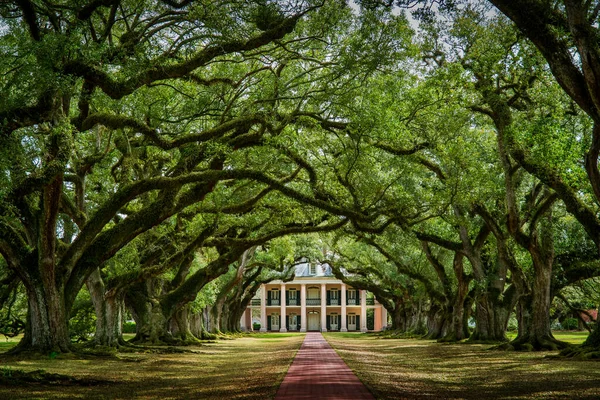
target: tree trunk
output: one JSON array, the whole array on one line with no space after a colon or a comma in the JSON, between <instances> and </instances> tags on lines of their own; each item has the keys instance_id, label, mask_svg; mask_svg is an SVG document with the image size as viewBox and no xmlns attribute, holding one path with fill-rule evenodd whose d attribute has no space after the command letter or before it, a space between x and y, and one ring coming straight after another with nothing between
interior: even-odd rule
<instances>
[{"instance_id":1,"label":"tree trunk","mask_svg":"<svg viewBox=\"0 0 600 400\"><path fill-rule=\"evenodd\" d=\"M467 299L469 292L469 285L471 278L464 273L463 257L456 252L453 262L453 267L455 275L457 279L457 286L454 298L454 302L451 308L452 313L450 322L448 325L448 330L441 341L459 341L468 338L470 334L468 327L468 320L469 314L467 306L470 308L471 303Z\"/></svg>"},{"instance_id":2,"label":"tree trunk","mask_svg":"<svg viewBox=\"0 0 600 400\"><path fill-rule=\"evenodd\" d=\"M209 308L209 312L208 314L209 318L209 322L210 332L213 333L217 334L221 333L221 323L220 325L221 320L220 316L221 316L220 308L216 304Z\"/></svg>"},{"instance_id":3,"label":"tree trunk","mask_svg":"<svg viewBox=\"0 0 600 400\"><path fill-rule=\"evenodd\" d=\"M468 329L468 318L470 314L466 307L471 305L471 302L467 302L466 295L457 296L454 304L451 308L451 316L447 324L447 330L444 336L439 341L447 342L460 341L469 337L470 333Z\"/></svg>"},{"instance_id":4,"label":"tree trunk","mask_svg":"<svg viewBox=\"0 0 600 400\"><path fill-rule=\"evenodd\" d=\"M129 291L126 296L126 302L131 311L136 324L136 335L131 342L140 343L145 343L160 344L170 340L170 336L168 333L168 320L163 316L161 308L159 304L156 300L152 300L149 295L149 289L150 281L136 286Z\"/></svg>"},{"instance_id":5,"label":"tree trunk","mask_svg":"<svg viewBox=\"0 0 600 400\"><path fill-rule=\"evenodd\" d=\"M123 300L121 296L115 293L107 295L105 286L100 274L99 269L96 269L88 278L86 282L96 314L96 329L94 339L95 344L99 346L116 347L125 343L122 337Z\"/></svg>"},{"instance_id":6,"label":"tree trunk","mask_svg":"<svg viewBox=\"0 0 600 400\"><path fill-rule=\"evenodd\" d=\"M583 346L596 348L596 352L600 350L600 317L597 317L597 320L594 328L592 332L583 344Z\"/></svg>"},{"instance_id":7,"label":"tree trunk","mask_svg":"<svg viewBox=\"0 0 600 400\"><path fill-rule=\"evenodd\" d=\"M54 285L44 285L39 282L32 282L25 285L28 297L28 309L27 324L24 336L18 345L11 352L29 351L30 350L40 352L45 354L50 353L70 352L70 340L66 315L64 296L62 288L58 288Z\"/></svg>"},{"instance_id":8,"label":"tree trunk","mask_svg":"<svg viewBox=\"0 0 600 400\"><path fill-rule=\"evenodd\" d=\"M191 326L191 314L188 306L186 306L176 312L173 316L170 323L171 329L170 329L173 339L177 341L181 344L194 344L198 342L198 338L192 333Z\"/></svg>"},{"instance_id":9,"label":"tree trunk","mask_svg":"<svg viewBox=\"0 0 600 400\"><path fill-rule=\"evenodd\" d=\"M544 262L535 252L531 252L535 271L530 301L521 303L518 311L519 323L519 335L509 345L516 350L555 350L567 347L567 343L558 340L553 337L550 326L551 286L552 265Z\"/></svg>"},{"instance_id":10,"label":"tree trunk","mask_svg":"<svg viewBox=\"0 0 600 400\"><path fill-rule=\"evenodd\" d=\"M234 332L242 332L241 325L241 319L247 307L247 303L240 303L238 299L234 298L232 302L230 302L230 306L228 308L228 320L227 331Z\"/></svg>"},{"instance_id":11,"label":"tree trunk","mask_svg":"<svg viewBox=\"0 0 600 400\"><path fill-rule=\"evenodd\" d=\"M425 335L427 332L427 320L425 312L423 310L424 307L422 299L417 302L418 303L412 305L411 310L411 314L408 318L407 325L407 330L414 334L421 335Z\"/></svg>"},{"instance_id":12,"label":"tree trunk","mask_svg":"<svg viewBox=\"0 0 600 400\"><path fill-rule=\"evenodd\" d=\"M396 307L391 311L389 311L391 318L392 324L390 328L397 331L402 332L407 332L407 322L406 309L400 304L396 303L395 305Z\"/></svg>"},{"instance_id":13,"label":"tree trunk","mask_svg":"<svg viewBox=\"0 0 600 400\"><path fill-rule=\"evenodd\" d=\"M438 306L432 306L427 314L427 334L425 335L425 339L439 339L443 337L447 332L448 327L451 316L447 311Z\"/></svg>"},{"instance_id":14,"label":"tree trunk","mask_svg":"<svg viewBox=\"0 0 600 400\"><path fill-rule=\"evenodd\" d=\"M471 336L470 341L477 342L504 342L508 341L506 334L506 329L512 308L507 309L497 302L489 298L494 294L490 293L483 293L476 303L474 316L476 324L475 330Z\"/></svg>"}]
</instances>

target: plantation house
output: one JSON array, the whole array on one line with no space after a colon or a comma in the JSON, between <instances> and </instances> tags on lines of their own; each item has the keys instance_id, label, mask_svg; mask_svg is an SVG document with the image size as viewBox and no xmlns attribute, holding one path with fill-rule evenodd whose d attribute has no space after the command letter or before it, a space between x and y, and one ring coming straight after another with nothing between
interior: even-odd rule
<instances>
[{"instance_id":1,"label":"plantation house","mask_svg":"<svg viewBox=\"0 0 600 400\"><path fill-rule=\"evenodd\" d=\"M365 291L352 288L334 277L329 266L306 262L296 266L295 279L286 283L278 280L261 285L258 297L253 299L241 318L242 330L252 330L252 314L257 315L260 310L260 331L277 331L281 332L294 331L304 332L309 331L362 331L381 331L387 324L387 310Z\"/></svg>"}]
</instances>

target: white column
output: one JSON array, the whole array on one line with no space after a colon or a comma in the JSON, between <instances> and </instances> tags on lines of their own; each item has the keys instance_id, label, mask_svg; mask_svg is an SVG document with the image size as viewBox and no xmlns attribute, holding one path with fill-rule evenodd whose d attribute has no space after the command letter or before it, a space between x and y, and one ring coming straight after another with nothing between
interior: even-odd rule
<instances>
[{"instance_id":1,"label":"white column","mask_svg":"<svg viewBox=\"0 0 600 400\"><path fill-rule=\"evenodd\" d=\"M364 290L360 290L360 303L361 307L360 324L360 328L361 332L367 332L366 315L367 315L366 310L366 291Z\"/></svg>"},{"instance_id":2,"label":"white column","mask_svg":"<svg viewBox=\"0 0 600 400\"><path fill-rule=\"evenodd\" d=\"M267 325L266 304L266 287L263 283L263 285L261 285L261 325L260 332L266 332L267 330Z\"/></svg>"},{"instance_id":3,"label":"white column","mask_svg":"<svg viewBox=\"0 0 600 400\"><path fill-rule=\"evenodd\" d=\"M326 310L326 286L325 284L321 284L321 329L322 333L327 331L326 326L326 317L327 319Z\"/></svg>"},{"instance_id":4,"label":"white column","mask_svg":"<svg viewBox=\"0 0 600 400\"><path fill-rule=\"evenodd\" d=\"M343 282L341 285L341 327L340 331L343 332L347 332L347 320L346 313L347 315L346 304L346 286Z\"/></svg>"},{"instance_id":5,"label":"white column","mask_svg":"<svg viewBox=\"0 0 600 400\"><path fill-rule=\"evenodd\" d=\"M388 315L387 310L382 304L381 308L382 322L382 329L386 328L387 327Z\"/></svg>"},{"instance_id":6,"label":"white column","mask_svg":"<svg viewBox=\"0 0 600 400\"><path fill-rule=\"evenodd\" d=\"M280 295L280 332L287 332L286 323L285 325L286 311L286 286L285 284L281 284Z\"/></svg>"},{"instance_id":7,"label":"white column","mask_svg":"<svg viewBox=\"0 0 600 400\"><path fill-rule=\"evenodd\" d=\"M307 330L307 323L306 302L306 286L305 284L301 284L301 323L300 332L306 332Z\"/></svg>"}]
</instances>

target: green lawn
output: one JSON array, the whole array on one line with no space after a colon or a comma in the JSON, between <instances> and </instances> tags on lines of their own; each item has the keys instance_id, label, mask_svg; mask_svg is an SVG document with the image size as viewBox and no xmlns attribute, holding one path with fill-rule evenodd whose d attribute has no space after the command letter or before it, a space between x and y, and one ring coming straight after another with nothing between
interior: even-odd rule
<instances>
[{"instance_id":1,"label":"green lawn","mask_svg":"<svg viewBox=\"0 0 600 400\"><path fill-rule=\"evenodd\" d=\"M104 381L99 384L52 384L30 383L13 386L0 386L0 399L44 399L48 398L81 399L210 399L268 399L274 396L304 338L303 334L261 334L185 348L194 352L171 354L141 353L125 353L115 357L82 357L72 355L55 359L18 359L0 355L0 374L9 375L18 370L31 371L41 369L51 373L66 375L81 379ZM8 346L5 341L0 340L5 350Z\"/></svg>"},{"instance_id":2,"label":"green lawn","mask_svg":"<svg viewBox=\"0 0 600 400\"><path fill-rule=\"evenodd\" d=\"M123 353L115 357L85 357L74 355L52 359L19 359L0 355L0 375L9 375L20 369L27 372L42 369L48 372L100 382L58 383L31 383L9 386L0 384L0 398L15 399L45 398L84 399L185 399L268 399L273 397L304 337L298 333L259 333L231 340L225 340L187 348L188 353L158 354L149 352ZM600 363L592 361L574 361L547 357L555 353L525 353L488 350L490 345L445 344L416 339L383 339L376 335L355 333L326 333L325 337L378 399L420 398L511 399L548 399L565 398L600 399ZM581 343L586 338L587 332L555 332L556 338L573 343ZM0 349L6 350L15 344L19 338L7 341L0 336Z\"/></svg>"},{"instance_id":3,"label":"green lawn","mask_svg":"<svg viewBox=\"0 0 600 400\"><path fill-rule=\"evenodd\" d=\"M375 395L377 399L432 399L445 398L486 399L600 399L600 361L577 361L552 358L557 352L510 352L491 350L489 345L451 344L441 344L436 342L416 339L382 339L376 335L349 333L325 333L326 339ZM588 333L572 332L558 332L554 335L562 340L578 343L583 341Z\"/></svg>"},{"instance_id":4,"label":"green lawn","mask_svg":"<svg viewBox=\"0 0 600 400\"><path fill-rule=\"evenodd\" d=\"M556 339L570 343L575 344L580 344L584 342L587 338L589 334L587 331L553 331L553 334ZM507 336L511 341L517 336L517 332L508 332Z\"/></svg>"}]
</instances>

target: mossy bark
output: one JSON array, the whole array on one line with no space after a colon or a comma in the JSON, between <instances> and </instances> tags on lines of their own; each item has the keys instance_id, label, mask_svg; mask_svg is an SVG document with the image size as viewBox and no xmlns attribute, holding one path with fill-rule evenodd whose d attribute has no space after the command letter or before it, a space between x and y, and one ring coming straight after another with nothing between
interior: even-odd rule
<instances>
[{"instance_id":1,"label":"mossy bark","mask_svg":"<svg viewBox=\"0 0 600 400\"><path fill-rule=\"evenodd\" d=\"M64 296L60 288L56 288L54 285L44 287L42 284L26 285L28 297L28 312L26 328L23 338L16 347L12 349L11 353L17 353L23 351L31 351L45 354L54 353L65 353L71 351L71 346L64 302Z\"/></svg>"},{"instance_id":2,"label":"mossy bark","mask_svg":"<svg viewBox=\"0 0 600 400\"><path fill-rule=\"evenodd\" d=\"M476 323L475 329L472 334L469 340L473 342L507 342L506 331L511 310L496 301L490 300L490 293L484 293L476 302L474 316Z\"/></svg>"},{"instance_id":3,"label":"mossy bark","mask_svg":"<svg viewBox=\"0 0 600 400\"><path fill-rule=\"evenodd\" d=\"M99 346L112 347L117 347L125 343L122 335L123 311L124 305L122 297L117 293L107 293L106 288L100 274L98 269L91 274L86 283L94 306L96 317L96 329L94 337L94 344Z\"/></svg>"},{"instance_id":4,"label":"mossy bark","mask_svg":"<svg viewBox=\"0 0 600 400\"><path fill-rule=\"evenodd\" d=\"M445 310L438 306L433 306L427 313L427 332L424 338L427 339L439 339L446 336L451 319L451 313Z\"/></svg>"}]
</instances>

